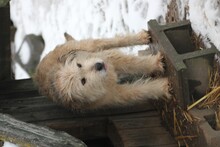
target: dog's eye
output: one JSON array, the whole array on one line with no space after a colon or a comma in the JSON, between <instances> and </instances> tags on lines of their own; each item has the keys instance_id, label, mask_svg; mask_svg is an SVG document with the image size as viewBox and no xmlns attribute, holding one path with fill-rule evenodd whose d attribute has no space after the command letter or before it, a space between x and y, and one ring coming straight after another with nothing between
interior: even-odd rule
<instances>
[{"instance_id":1,"label":"dog's eye","mask_svg":"<svg viewBox=\"0 0 220 147\"><path fill-rule=\"evenodd\" d=\"M77 67L81 68L83 66L81 64L77 63Z\"/></svg>"},{"instance_id":2,"label":"dog's eye","mask_svg":"<svg viewBox=\"0 0 220 147\"><path fill-rule=\"evenodd\" d=\"M86 81L85 77L84 79L83 77L81 80L82 85L85 85Z\"/></svg>"}]
</instances>

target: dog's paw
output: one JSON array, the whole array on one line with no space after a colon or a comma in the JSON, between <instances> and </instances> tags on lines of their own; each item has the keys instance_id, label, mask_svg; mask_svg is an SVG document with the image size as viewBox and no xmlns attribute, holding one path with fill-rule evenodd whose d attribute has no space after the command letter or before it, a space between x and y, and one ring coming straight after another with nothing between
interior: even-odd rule
<instances>
[{"instance_id":1,"label":"dog's paw","mask_svg":"<svg viewBox=\"0 0 220 147\"><path fill-rule=\"evenodd\" d=\"M142 31L138 33L138 37L139 39L142 44L146 44L150 43L150 39L151 37L148 31L144 30L142 30Z\"/></svg>"},{"instance_id":2,"label":"dog's paw","mask_svg":"<svg viewBox=\"0 0 220 147\"><path fill-rule=\"evenodd\" d=\"M165 99L169 101L170 99L171 101L172 95L171 91L172 91L171 85L168 79L169 78L163 78L161 84L162 84L164 93Z\"/></svg>"},{"instance_id":3,"label":"dog's paw","mask_svg":"<svg viewBox=\"0 0 220 147\"><path fill-rule=\"evenodd\" d=\"M164 57L162 53L160 52L159 52L155 55L156 61L155 66L156 64L156 70L159 72L164 73L164 68L165 66L164 61Z\"/></svg>"}]
</instances>

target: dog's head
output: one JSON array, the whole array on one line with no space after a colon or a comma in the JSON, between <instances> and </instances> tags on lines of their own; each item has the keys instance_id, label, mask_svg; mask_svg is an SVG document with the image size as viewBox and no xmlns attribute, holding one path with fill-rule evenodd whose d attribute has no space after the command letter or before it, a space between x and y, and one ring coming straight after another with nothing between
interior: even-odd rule
<instances>
[{"instance_id":1,"label":"dog's head","mask_svg":"<svg viewBox=\"0 0 220 147\"><path fill-rule=\"evenodd\" d=\"M54 51L50 52L41 62L38 66L35 78L39 86L41 93L51 98L56 101L60 102L69 107L83 107L84 104L89 104L103 98L107 91L107 87L113 82L116 82L117 77L113 67L106 57L102 57L100 53L96 53L75 49L75 45L80 46L76 43L81 43L76 41L76 42L71 44L72 50L67 49L65 45L61 45L57 47ZM65 34L67 41L74 41L72 37L67 34Z\"/></svg>"},{"instance_id":2,"label":"dog's head","mask_svg":"<svg viewBox=\"0 0 220 147\"><path fill-rule=\"evenodd\" d=\"M83 102L84 101L92 102L104 96L106 92L106 88L112 81L116 81L116 77L113 66L104 58L103 58L96 56L96 53L92 53L83 51L72 51L66 55L65 54L65 59L61 59L62 65L57 73L57 77L56 78L57 82L56 84L58 88L62 93L62 94L66 95L71 98L73 97Z\"/></svg>"}]
</instances>

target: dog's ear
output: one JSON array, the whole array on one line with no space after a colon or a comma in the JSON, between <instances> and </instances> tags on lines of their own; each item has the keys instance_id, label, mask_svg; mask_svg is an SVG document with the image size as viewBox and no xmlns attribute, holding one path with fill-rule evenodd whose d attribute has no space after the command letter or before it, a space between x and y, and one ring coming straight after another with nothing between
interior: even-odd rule
<instances>
[{"instance_id":1,"label":"dog's ear","mask_svg":"<svg viewBox=\"0 0 220 147\"><path fill-rule=\"evenodd\" d=\"M65 64L65 63L68 57L69 58L71 62L77 55L77 54L76 50L72 50L68 52L59 57L58 58L58 62L63 63L61 64Z\"/></svg>"},{"instance_id":2,"label":"dog's ear","mask_svg":"<svg viewBox=\"0 0 220 147\"><path fill-rule=\"evenodd\" d=\"M64 34L66 41L76 40L71 36L71 35L65 32Z\"/></svg>"}]
</instances>

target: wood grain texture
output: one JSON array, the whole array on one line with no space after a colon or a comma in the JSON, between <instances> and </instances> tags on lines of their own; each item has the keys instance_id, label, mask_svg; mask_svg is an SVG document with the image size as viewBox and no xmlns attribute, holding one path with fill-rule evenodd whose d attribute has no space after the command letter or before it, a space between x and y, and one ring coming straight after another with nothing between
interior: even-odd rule
<instances>
[{"instance_id":1,"label":"wood grain texture","mask_svg":"<svg viewBox=\"0 0 220 147\"><path fill-rule=\"evenodd\" d=\"M153 147L165 146L172 147L177 147L177 144L167 131L161 126L160 122L159 114L155 111L147 111L142 113L141 113L134 115L135 114L130 115L126 115L119 117L120 116L112 117L111 116L108 132L111 139L115 147L144 147L142 146Z\"/></svg>"},{"instance_id":2,"label":"wood grain texture","mask_svg":"<svg viewBox=\"0 0 220 147\"><path fill-rule=\"evenodd\" d=\"M0 114L0 136L1 140L4 140L11 141L21 146L31 146L52 147L61 147L59 146L66 147L84 147L86 146L83 142L64 132L57 131L44 127L26 123L21 121L19 121L9 116L4 114Z\"/></svg>"}]
</instances>

